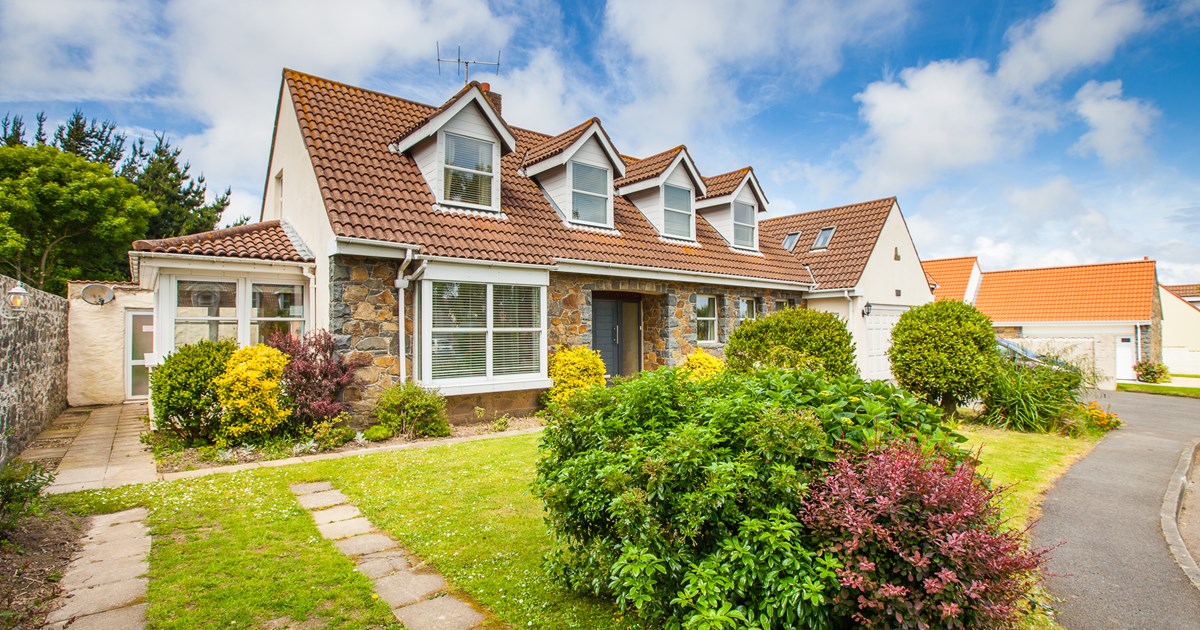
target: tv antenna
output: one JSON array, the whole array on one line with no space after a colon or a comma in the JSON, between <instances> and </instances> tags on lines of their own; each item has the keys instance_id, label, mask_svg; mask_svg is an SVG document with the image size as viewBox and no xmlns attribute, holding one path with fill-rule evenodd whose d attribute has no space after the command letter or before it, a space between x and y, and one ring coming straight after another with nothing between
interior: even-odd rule
<instances>
[{"instance_id":1,"label":"tv antenna","mask_svg":"<svg viewBox=\"0 0 1200 630\"><path fill-rule=\"evenodd\" d=\"M464 85L470 82L469 75L470 65L479 65L496 66L498 71L500 64L500 52L498 49L496 62L485 61L467 60L462 59L461 50L461 46L457 47L457 57L452 59L448 58L442 58L440 51L440 42L437 42L437 56L439 75L440 76L443 63L453 63L460 67L464 77Z\"/></svg>"}]
</instances>

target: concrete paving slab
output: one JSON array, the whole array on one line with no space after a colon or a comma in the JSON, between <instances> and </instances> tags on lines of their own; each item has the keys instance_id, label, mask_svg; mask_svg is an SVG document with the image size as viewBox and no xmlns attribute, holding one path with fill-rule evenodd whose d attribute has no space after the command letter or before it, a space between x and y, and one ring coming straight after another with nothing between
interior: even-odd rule
<instances>
[{"instance_id":1,"label":"concrete paving slab","mask_svg":"<svg viewBox=\"0 0 1200 630\"><path fill-rule=\"evenodd\" d=\"M311 512L314 520L318 525L356 518L361 516L361 512L354 505L345 504L325 509L319 510Z\"/></svg>"},{"instance_id":2,"label":"concrete paving slab","mask_svg":"<svg viewBox=\"0 0 1200 630\"><path fill-rule=\"evenodd\" d=\"M317 526L320 533L327 539L336 540L376 531L376 529L370 521L365 518L359 518L339 521L323 524Z\"/></svg>"},{"instance_id":3,"label":"concrete paving slab","mask_svg":"<svg viewBox=\"0 0 1200 630\"><path fill-rule=\"evenodd\" d=\"M150 547L149 537L142 537L137 539L126 541L116 541L87 545L82 548L80 559L85 559L89 562L103 562L112 561L133 556L145 555L149 553Z\"/></svg>"},{"instance_id":4,"label":"concrete paving slab","mask_svg":"<svg viewBox=\"0 0 1200 630\"><path fill-rule=\"evenodd\" d=\"M61 582L62 586L69 591L105 585L141 577L147 574L149 568L145 553L113 559L103 562L81 562L69 564Z\"/></svg>"},{"instance_id":5,"label":"concrete paving slab","mask_svg":"<svg viewBox=\"0 0 1200 630\"><path fill-rule=\"evenodd\" d=\"M382 552L378 554L372 554L360 557L356 566L357 570L373 580L402 571L407 571L411 569L411 564L402 552Z\"/></svg>"},{"instance_id":6,"label":"concrete paving slab","mask_svg":"<svg viewBox=\"0 0 1200 630\"><path fill-rule=\"evenodd\" d=\"M406 606L417 602L436 592L443 590L446 586L444 579L437 573L415 573L408 571L403 571L375 579L375 589L381 599L388 603L393 608Z\"/></svg>"},{"instance_id":7,"label":"concrete paving slab","mask_svg":"<svg viewBox=\"0 0 1200 630\"><path fill-rule=\"evenodd\" d=\"M105 527L130 522L143 521L148 518L148 509L143 507L139 507L108 514L94 516L91 521L92 527Z\"/></svg>"},{"instance_id":8,"label":"concrete paving slab","mask_svg":"<svg viewBox=\"0 0 1200 630\"><path fill-rule=\"evenodd\" d=\"M61 630L69 627L72 630L128 630L138 628L144 628L146 624L146 604L141 603L95 614L77 618L73 622L65 621L47 625L45 630Z\"/></svg>"},{"instance_id":9,"label":"concrete paving slab","mask_svg":"<svg viewBox=\"0 0 1200 630\"><path fill-rule=\"evenodd\" d=\"M302 495L297 498L301 506L307 509L312 510L350 502L344 494L337 490L328 490L311 494Z\"/></svg>"},{"instance_id":10,"label":"concrete paving slab","mask_svg":"<svg viewBox=\"0 0 1200 630\"><path fill-rule=\"evenodd\" d=\"M396 548L397 544L388 536L377 533L367 533L335 541L335 546L344 554L350 556L363 555Z\"/></svg>"},{"instance_id":11,"label":"concrete paving slab","mask_svg":"<svg viewBox=\"0 0 1200 630\"><path fill-rule=\"evenodd\" d=\"M410 630L466 630L476 627L485 620L485 616L466 603L452 596L441 596L393 610L394 616Z\"/></svg>"},{"instance_id":12,"label":"concrete paving slab","mask_svg":"<svg viewBox=\"0 0 1200 630\"><path fill-rule=\"evenodd\" d=\"M47 617L47 624L68 620L73 617L79 617L98 613L139 603L144 600L148 582L147 578L137 578L97 587L71 592L63 602L63 606L51 612Z\"/></svg>"},{"instance_id":13,"label":"concrete paving slab","mask_svg":"<svg viewBox=\"0 0 1200 630\"><path fill-rule=\"evenodd\" d=\"M85 545L99 545L109 542L125 542L140 536L145 536L146 529L144 524L139 521L133 521L98 527L94 526L82 540Z\"/></svg>"},{"instance_id":14,"label":"concrete paving slab","mask_svg":"<svg viewBox=\"0 0 1200 630\"><path fill-rule=\"evenodd\" d=\"M300 495L311 494L330 490L334 489L332 483L327 481L303 483L290 485L290 488L293 493Z\"/></svg>"}]
</instances>

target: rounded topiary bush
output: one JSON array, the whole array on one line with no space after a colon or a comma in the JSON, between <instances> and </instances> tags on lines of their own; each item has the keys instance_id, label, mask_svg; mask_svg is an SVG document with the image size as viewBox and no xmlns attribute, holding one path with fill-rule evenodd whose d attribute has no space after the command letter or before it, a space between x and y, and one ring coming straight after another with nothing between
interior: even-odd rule
<instances>
[{"instance_id":1,"label":"rounded topiary bush","mask_svg":"<svg viewBox=\"0 0 1200 630\"><path fill-rule=\"evenodd\" d=\"M204 340L196 343L182 346L166 356L160 365L153 368L150 373L151 400L155 419L155 429L172 432L187 445L196 445L213 441L216 437L222 413L221 405L212 381L224 372L227 361L236 349L236 343L231 340L213 341Z\"/></svg>"},{"instance_id":2,"label":"rounded topiary bush","mask_svg":"<svg viewBox=\"0 0 1200 630\"><path fill-rule=\"evenodd\" d=\"M699 347L686 357L685 361L681 367L688 372L689 376L694 379L708 379L724 371L725 369L725 364L721 359L709 354Z\"/></svg>"},{"instance_id":3,"label":"rounded topiary bush","mask_svg":"<svg viewBox=\"0 0 1200 630\"><path fill-rule=\"evenodd\" d=\"M848 375L857 373L855 361L855 344L845 324L834 314L809 309L784 309L758 319L743 321L731 334L725 349L726 360L729 367L736 370L749 370L764 366L793 367L777 364L784 362L811 367L813 359L818 360L821 368L832 375Z\"/></svg>"},{"instance_id":4,"label":"rounded topiary bush","mask_svg":"<svg viewBox=\"0 0 1200 630\"><path fill-rule=\"evenodd\" d=\"M990 383L999 363L996 338L989 318L974 307L958 301L937 301L910 309L902 315L892 331L888 355L894 377L901 386L931 403L940 405L946 414L954 414L959 403L979 396Z\"/></svg>"},{"instance_id":5,"label":"rounded topiary bush","mask_svg":"<svg viewBox=\"0 0 1200 630\"><path fill-rule=\"evenodd\" d=\"M598 385L602 387L605 383L606 368L599 352L584 346L568 347L556 346L548 361L548 376L553 380L553 385L546 393L547 400L556 403L563 403L570 399L576 392Z\"/></svg>"},{"instance_id":6,"label":"rounded topiary bush","mask_svg":"<svg viewBox=\"0 0 1200 630\"><path fill-rule=\"evenodd\" d=\"M267 437L285 424L292 411L282 404L282 386L281 382L289 357L277 349L261 344L240 348L232 354L226 364L224 372L212 381L223 410L218 435L219 442L230 444L255 442Z\"/></svg>"},{"instance_id":7,"label":"rounded topiary bush","mask_svg":"<svg viewBox=\"0 0 1200 630\"><path fill-rule=\"evenodd\" d=\"M374 415L394 434L403 434L413 437L443 437L451 434L446 411L446 399L438 392L426 389L411 381L394 384L375 402Z\"/></svg>"}]
</instances>

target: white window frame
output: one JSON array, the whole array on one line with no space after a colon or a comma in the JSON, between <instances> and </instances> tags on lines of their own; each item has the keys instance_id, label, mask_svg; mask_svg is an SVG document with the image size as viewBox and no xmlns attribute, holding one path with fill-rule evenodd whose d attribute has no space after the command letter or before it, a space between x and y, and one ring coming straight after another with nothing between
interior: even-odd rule
<instances>
[{"instance_id":1,"label":"white window frame","mask_svg":"<svg viewBox=\"0 0 1200 630\"><path fill-rule=\"evenodd\" d=\"M663 216L663 235L667 237L672 238L691 240L695 240L695 193L693 189L671 184L663 184L661 192ZM685 235L673 234L668 231L667 222L666 218L668 213L685 214L685 212L680 210L668 208L666 204L667 197L666 192L668 188L674 188L686 192L688 201L689 209L686 213L689 218L689 233Z\"/></svg>"},{"instance_id":2,"label":"white window frame","mask_svg":"<svg viewBox=\"0 0 1200 630\"><path fill-rule=\"evenodd\" d=\"M757 249L758 238L757 225L757 205L755 204L734 200L731 205L731 217L733 226L733 245L738 248L745 249ZM749 208L751 213L751 223L742 223L737 221L737 206L740 204ZM737 243L737 230L738 226L751 228L751 238L749 244Z\"/></svg>"},{"instance_id":3,"label":"white window frame","mask_svg":"<svg viewBox=\"0 0 1200 630\"><path fill-rule=\"evenodd\" d=\"M819 230L817 235L814 240L812 249L814 251L827 249L837 228L835 227L824 227ZM818 246L822 239L822 236L827 234L828 235L823 244Z\"/></svg>"},{"instance_id":4,"label":"white window frame","mask_svg":"<svg viewBox=\"0 0 1200 630\"><path fill-rule=\"evenodd\" d=\"M799 241L801 235L800 231L787 233L782 243L782 247L789 252L793 250Z\"/></svg>"},{"instance_id":5,"label":"white window frame","mask_svg":"<svg viewBox=\"0 0 1200 630\"><path fill-rule=\"evenodd\" d=\"M567 216L570 222L576 224L612 228L613 221L612 170L606 166L599 165L579 160L570 160L567 171L568 184L571 194L571 209ZM574 218L574 195L578 193L594 197L602 197L592 192L575 189L574 181L574 170L576 163L584 166L604 170L606 174L605 198L605 221L598 223Z\"/></svg>"},{"instance_id":6,"label":"white window frame","mask_svg":"<svg viewBox=\"0 0 1200 630\"><path fill-rule=\"evenodd\" d=\"M737 302L737 314L739 322L746 319L757 319L759 316L758 302L756 298L739 298ZM748 315L743 316L743 305L747 306Z\"/></svg>"},{"instance_id":7,"label":"white window frame","mask_svg":"<svg viewBox=\"0 0 1200 630\"><path fill-rule=\"evenodd\" d=\"M466 133L461 130L457 129L453 131L439 130L437 140L438 184L436 190L436 197L442 205L495 212L500 211L500 197L501 161L499 144L495 138ZM492 148L492 159L493 171L489 173L449 165L446 160L447 143L446 135L456 136L490 144ZM446 169L452 169L491 177L491 205L476 204L469 202L447 199L445 195L446 177Z\"/></svg>"},{"instance_id":8,"label":"white window frame","mask_svg":"<svg viewBox=\"0 0 1200 630\"><path fill-rule=\"evenodd\" d=\"M125 400L147 400L149 395L141 396L135 396L132 392L132 372L134 367L149 367L154 363L152 359L148 361L146 357L154 357L154 345L156 341L154 331L154 314L152 309L137 308L139 309L127 309L125 313L124 368ZM143 354L141 358L133 358L133 349L134 321L135 317L149 317L151 332L151 352Z\"/></svg>"},{"instance_id":9,"label":"white window frame","mask_svg":"<svg viewBox=\"0 0 1200 630\"><path fill-rule=\"evenodd\" d=\"M167 287L165 304L160 302L168 316L160 330L157 316L155 321L156 331L155 342L156 354L160 357L176 350L175 329L177 321L234 321L237 327L236 341L239 347L251 345L250 332L252 322L269 321L302 321L301 333L311 330L311 291L305 278L289 276L253 275L195 275L177 274L164 277ZM178 317L178 286L180 282L235 283L235 316L206 318ZM252 316L252 287L256 284L297 285L301 287L305 302L301 318L256 318Z\"/></svg>"},{"instance_id":10,"label":"white window frame","mask_svg":"<svg viewBox=\"0 0 1200 630\"><path fill-rule=\"evenodd\" d=\"M718 300L716 294L696 294L695 314L697 343L706 344L718 343L720 335L719 330L720 313ZM706 298L712 301L712 307L713 315L710 317L702 317L700 314L699 302L701 298ZM712 338L709 339L701 338L700 333L700 321L712 321Z\"/></svg>"}]
</instances>

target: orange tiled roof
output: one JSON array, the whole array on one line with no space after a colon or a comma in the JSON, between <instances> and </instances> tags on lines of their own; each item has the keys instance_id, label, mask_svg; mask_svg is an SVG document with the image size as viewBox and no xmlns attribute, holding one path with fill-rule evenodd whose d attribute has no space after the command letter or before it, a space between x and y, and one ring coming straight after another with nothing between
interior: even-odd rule
<instances>
[{"instance_id":1,"label":"orange tiled roof","mask_svg":"<svg viewBox=\"0 0 1200 630\"><path fill-rule=\"evenodd\" d=\"M977 260L973 255L969 257L962 257L922 261L922 267L938 286L934 291L935 300L952 300L963 301L969 281Z\"/></svg>"},{"instance_id":2,"label":"orange tiled roof","mask_svg":"<svg viewBox=\"0 0 1200 630\"><path fill-rule=\"evenodd\" d=\"M641 159L622 157L626 162L627 166L625 176L614 181L614 187L618 188L656 177L662 174L680 153L687 150L682 144L666 151Z\"/></svg>"},{"instance_id":3,"label":"orange tiled roof","mask_svg":"<svg viewBox=\"0 0 1200 630\"><path fill-rule=\"evenodd\" d=\"M857 285L889 213L896 200L893 196L884 199L774 218L760 222L760 243L781 247L784 239L789 233L800 232L801 236L793 250L794 259L809 267L818 282L817 290L851 288ZM826 227L836 227L828 248L813 252L811 248L819 231Z\"/></svg>"},{"instance_id":4,"label":"orange tiled roof","mask_svg":"<svg viewBox=\"0 0 1200 630\"><path fill-rule=\"evenodd\" d=\"M1182 298L1196 298L1200 297L1200 284L1184 284L1182 285L1162 285L1164 289Z\"/></svg>"},{"instance_id":5,"label":"orange tiled roof","mask_svg":"<svg viewBox=\"0 0 1200 630\"><path fill-rule=\"evenodd\" d=\"M997 322L1110 321L1151 321L1154 297L1157 285L1155 261L1150 260L1140 261L989 272L984 272L974 306Z\"/></svg>"},{"instance_id":6,"label":"orange tiled roof","mask_svg":"<svg viewBox=\"0 0 1200 630\"><path fill-rule=\"evenodd\" d=\"M740 169L711 177L704 177L707 193L703 198L710 198L732 194L751 170L748 166Z\"/></svg>"},{"instance_id":7,"label":"orange tiled roof","mask_svg":"<svg viewBox=\"0 0 1200 630\"><path fill-rule=\"evenodd\" d=\"M304 262L309 262L313 260L307 252L301 253L278 219L178 237L152 240L140 240L133 243L133 250L144 252L183 254L236 258Z\"/></svg>"},{"instance_id":8,"label":"orange tiled roof","mask_svg":"<svg viewBox=\"0 0 1200 630\"><path fill-rule=\"evenodd\" d=\"M599 124L599 119L593 117L557 136L552 137L531 150L529 154L525 159L525 165L529 166L561 153L573 144L594 123ZM602 134L603 129L601 125Z\"/></svg>"},{"instance_id":9,"label":"orange tiled roof","mask_svg":"<svg viewBox=\"0 0 1200 630\"><path fill-rule=\"evenodd\" d=\"M481 83L473 81L464 86L442 105L435 109L430 109L423 118L409 120L405 125L398 129L396 135L393 140L400 141L419 129L432 118L449 109L473 88L483 88ZM485 97L484 100L501 121L502 125L511 133L511 129L503 121L491 100Z\"/></svg>"},{"instance_id":10,"label":"orange tiled roof","mask_svg":"<svg viewBox=\"0 0 1200 630\"><path fill-rule=\"evenodd\" d=\"M425 121L436 108L290 70L284 70L285 93L297 117L335 235L419 245L423 254L468 259L549 265L560 259L622 264L800 282L809 280L777 242L764 243L761 256L736 252L703 217L697 217L696 244L670 242L661 238L651 223L623 196L614 198L614 225L618 233L568 227L533 182L517 172L523 155L551 140L551 136L514 127L518 149L501 159L501 214L435 209L433 195L412 157L390 152L387 145L417 121ZM656 164L659 174L683 147L633 163L634 177L651 178Z\"/></svg>"}]
</instances>

